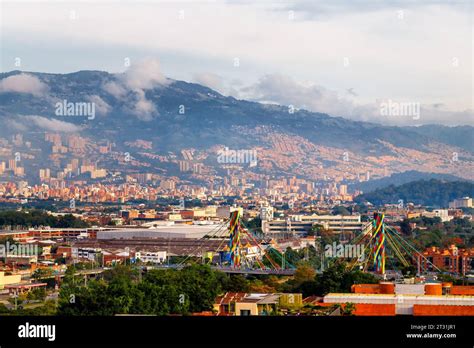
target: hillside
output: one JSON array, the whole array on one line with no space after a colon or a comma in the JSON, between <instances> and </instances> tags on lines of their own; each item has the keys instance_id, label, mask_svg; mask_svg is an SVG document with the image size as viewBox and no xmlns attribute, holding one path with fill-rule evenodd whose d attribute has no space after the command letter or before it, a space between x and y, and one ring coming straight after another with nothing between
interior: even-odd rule
<instances>
[{"instance_id":1,"label":"hillside","mask_svg":"<svg viewBox=\"0 0 474 348\"><path fill-rule=\"evenodd\" d=\"M360 190L365 193L371 192L377 189L383 188L387 187L391 185L397 186L414 181L435 179L445 181L460 181L461 177L448 174L428 173L421 172L417 171L407 171L405 172L392 174L391 176L386 177L379 179L364 182L356 183L350 185L351 190Z\"/></svg>"},{"instance_id":2,"label":"hillside","mask_svg":"<svg viewBox=\"0 0 474 348\"><path fill-rule=\"evenodd\" d=\"M455 199L467 196L474 197L474 185L472 182L458 181L443 181L435 179L429 180L421 180L408 183L398 186L392 185L361 195L356 198L357 203L369 202L376 205L391 204L397 204L401 199L404 204L411 203L435 207L448 207L449 202Z\"/></svg>"},{"instance_id":3,"label":"hillside","mask_svg":"<svg viewBox=\"0 0 474 348\"><path fill-rule=\"evenodd\" d=\"M304 110L289 111L288 107L246 101L224 96L202 85L175 80L115 74L99 71L83 71L67 74L25 73L14 71L0 74L0 79L27 79L30 85L41 85L38 92L30 93L14 90L0 92L0 120L4 126L0 128L0 136L7 138L16 133L24 134L38 151L26 155L30 160L25 166L36 171L43 162L51 160L51 145L44 141L44 132L56 132L64 134L63 143L70 134L78 134L86 139L88 143L83 156L110 169L124 169L117 165L117 157L128 152L149 170L170 175L180 175L172 161L182 159L181 150L190 151L207 166L219 171L216 155L217 149L225 147L233 149L258 149L258 166L251 170L262 174L296 176L317 180L340 177L349 182L356 182L360 174L370 172L372 179L410 170L462 176L466 179L474 179L474 155L471 148L464 143L458 146L447 141L444 132L431 132L427 135L420 134L420 130L409 127L391 127L365 122L358 122ZM95 102L96 117L56 115L55 104L64 101L71 103ZM95 143L113 143L114 154L101 156L97 154ZM156 155L172 157L161 161L155 159ZM457 154L456 162L452 160L453 152ZM473 127L460 129L464 133Z\"/></svg>"}]
</instances>

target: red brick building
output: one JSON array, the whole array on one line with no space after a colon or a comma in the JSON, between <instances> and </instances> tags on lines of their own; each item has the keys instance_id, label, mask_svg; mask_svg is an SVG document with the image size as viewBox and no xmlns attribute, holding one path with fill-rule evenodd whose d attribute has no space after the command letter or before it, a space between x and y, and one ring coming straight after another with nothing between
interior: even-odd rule
<instances>
[{"instance_id":1,"label":"red brick building","mask_svg":"<svg viewBox=\"0 0 474 348\"><path fill-rule=\"evenodd\" d=\"M420 257L419 261L422 269L427 270L433 270L433 265L442 270L450 272L464 275L470 272L474 267L474 248L466 249L459 249L454 245L452 245L447 248L429 247L422 253L426 260Z\"/></svg>"}]
</instances>

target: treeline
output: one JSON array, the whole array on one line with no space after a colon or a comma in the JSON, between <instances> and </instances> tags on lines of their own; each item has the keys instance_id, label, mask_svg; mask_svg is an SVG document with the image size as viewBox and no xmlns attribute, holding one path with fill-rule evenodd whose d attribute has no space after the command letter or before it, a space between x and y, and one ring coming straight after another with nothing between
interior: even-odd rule
<instances>
[{"instance_id":1,"label":"treeline","mask_svg":"<svg viewBox=\"0 0 474 348\"><path fill-rule=\"evenodd\" d=\"M21 226L25 227L44 226L48 226L56 228L80 228L90 226L87 222L75 217L71 214L60 216L53 216L41 210L18 211L8 210L6 211L0 211L0 226Z\"/></svg>"},{"instance_id":2,"label":"treeline","mask_svg":"<svg viewBox=\"0 0 474 348\"><path fill-rule=\"evenodd\" d=\"M354 183L349 185L352 190L361 190L364 192L371 192L377 189L380 189L392 185L399 186L408 183L423 180L428 180L433 179L445 181L459 181L462 179L451 174L429 173L412 170L410 171L404 171L406 172L392 174L391 176L378 179L361 182Z\"/></svg>"},{"instance_id":3,"label":"treeline","mask_svg":"<svg viewBox=\"0 0 474 348\"><path fill-rule=\"evenodd\" d=\"M86 286L83 278L75 275L74 266L69 267L61 285L57 311L57 315L97 315L136 314L163 315L177 314L184 315L205 311L212 311L214 302L217 296L226 292L256 292L260 293L293 292L301 292L304 296L317 295L321 296L331 292L350 292L352 285L356 283L375 283L379 281L373 275L347 269L345 263L337 263L329 267L322 275L317 275L310 265L301 265L297 270L295 276L284 281L276 276L246 277L239 275L227 275L222 272L213 270L207 265L191 265L179 270L150 270L141 275L139 269L129 266L119 265L103 273L100 279L89 281Z\"/></svg>"},{"instance_id":4,"label":"treeline","mask_svg":"<svg viewBox=\"0 0 474 348\"><path fill-rule=\"evenodd\" d=\"M213 271L209 266L192 265L181 270L151 270L140 276L139 270L126 266L120 265L104 272L101 279L89 281L86 287L82 278L74 276L75 271L73 267L68 268L61 287L58 308L58 315L104 315L127 314L149 314L156 315L185 314L210 310L217 295L223 290L222 286L225 282L226 275L220 272Z\"/></svg>"},{"instance_id":5,"label":"treeline","mask_svg":"<svg viewBox=\"0 0 474 348\"><path fill-rule=\"evenodd\" d=\"M405 219L399 223L401 232L420 250L433 246L440 247L447 247L453 244L461 248L472 247L474 244L474 223L467 218L455 218L449 221L444 222L438 217L431 218L427 217L416 217L418 218ZM414 228L411 226L417 226Z\"/></svg>"},{"instance_id":6,"label":"treeline","mask_svg":"<svg viewBox=\"0 0 474 348\"><path fill-rule=\"evenodd\" d=\"M361 203L369 202L375 205L393 204L397 204L402 200L404 204L409 203L419 204L427 206L438 207L448 207L449 202L455 199L467 196L473 197L474 191L474 183L463 181L451 181L447 182L433 179L431 180L422 180L408 183L398 186L391 185L382 189L378 189L372 192L366 193L356 197L356 202Z\"/></svg>"}]
</instances>

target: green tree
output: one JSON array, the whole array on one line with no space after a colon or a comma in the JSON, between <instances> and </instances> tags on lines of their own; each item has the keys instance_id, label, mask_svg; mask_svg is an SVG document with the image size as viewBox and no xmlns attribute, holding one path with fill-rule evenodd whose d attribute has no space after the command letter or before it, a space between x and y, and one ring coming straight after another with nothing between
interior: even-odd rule
<instances>
[{"instance_id":1,"label":"green tree","mask_svg":"<svg viewBox=\"0 0 474 348\"><path fill-rule=\"evenodd\" d=\"M314 280L316 274L315 270L311 266L304 264L300 265L299 265L295 271L294 278L296 284L301 284L305 282Z\"/></svg>"}]
</instances>

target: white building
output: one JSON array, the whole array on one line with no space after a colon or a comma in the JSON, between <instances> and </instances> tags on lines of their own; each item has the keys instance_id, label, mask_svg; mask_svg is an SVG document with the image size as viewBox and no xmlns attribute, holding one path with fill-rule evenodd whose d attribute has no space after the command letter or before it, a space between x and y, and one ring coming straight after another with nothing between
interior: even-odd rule
<instances>
[{"instance_id":1,"label":"white building","mask_svg":"<svg viewBox=\"0 0 474 348\"><path fill-rule=\"evenodd\" d=\"M428 212L426 211L421 214L423 216L431 218L438 217L440 218L442 222L444 222L452 220L453 216L449 216L448 209L436 209L431 212Z\"/></svg>"},{"instance_id":2,"label":"white building","mask_svg":"<svg viewBox=\"0 0 474 348\"><path fill-rule=\"evenodd\" d=\"M243 208L239 207L223 206L219 206L217 209L216 213L217 217L224 218L229 218L230 214L231 213L238 210L242 216L243 212Z\"/></svg>"},{"instance_id":3,"label":"white building","mask_svg":"<svg viewBox=\"0 0 474 348\"><path fill-rule=\"evenodd\" d=\"M273 207L269 206L262 206L260 210L260 217L262 221L269 221L273 220L274 211Z\"/></svg>"},{"instance_id":4,"label":"white building","mask_svg":"<svg viewBox=\"0 0 474 348\"><path fill-rule=\"evenodd\" d=\"M167 252L165 251L152 252L148 251L137 251L135 254L135 258L140 260L141 262L146 263L152 263L156 264L165 262L167 258Z\"/></svg>"},{"instance_id":5,"label":"white building","mask_svg":"<svg viewBox=\"0 0 474 348\"><path fill-rule=\"evenodd\" d=\"M111 230L97 231L97 240L122 239L145 238L184 238L197 239L202 238L207 235L210 236L222 236L229 231L225 228L220 228L221 225L217 224L195 224L191 225L183 224L171 224L167 225L157 225L156 227L148 228L119 228Z\"/></svg>"},{"instance_id":6,"label":"white building","mask_svg":"<svg viewBox=\"0 0 474 348\"><path fill-rule=\"evenodd\" d=\"M286 219L281 219L269 221L262 220L262 229L263 233L277 237L296 235L302 236L307 234L316 225L320 225L327 230L331 230L335 233L347 232L364 233L370 229L370 223L361 221L360 215L350 215L346 216L342 215L314 215L291 215Z\"/></svg>"},{"instance_id":7,"label":"white building","mask_svg":"<svg viewBox=\"0 0 474 348\"><path fill-rule=\"evenodd\" d=\"M473 206L472 198L468 197L465 197L457 199L449 203L449 208L456 208L454 209L461 208L472 208Z\"/></svg>"}]
</instances>

